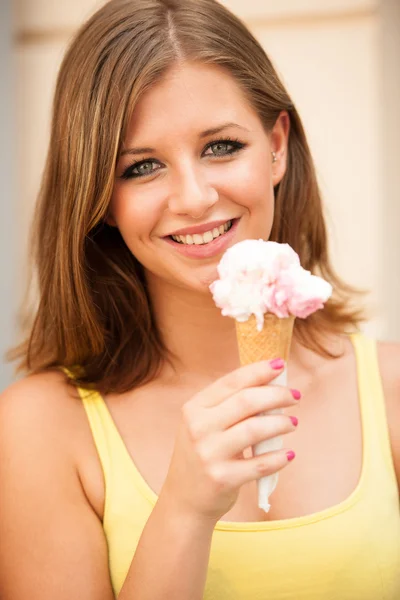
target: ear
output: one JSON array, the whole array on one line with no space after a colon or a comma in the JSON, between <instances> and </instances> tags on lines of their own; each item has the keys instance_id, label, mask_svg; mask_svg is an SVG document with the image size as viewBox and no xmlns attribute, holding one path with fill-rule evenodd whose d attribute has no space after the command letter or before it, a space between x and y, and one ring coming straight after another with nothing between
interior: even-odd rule
<instances>
[{"instance_id":1,"label":"ear","mask_svg":"<svg viewBox=\"0 0 400 600\"><path fill-rule=\"evenodd\" d=\"M274 158L272 166L272 179L274 187L281 181L286 171L287 163L287 152L290 128L290 118L287 111L281 111L270 134L271 148Z\"/></svg>"}]
</instances>

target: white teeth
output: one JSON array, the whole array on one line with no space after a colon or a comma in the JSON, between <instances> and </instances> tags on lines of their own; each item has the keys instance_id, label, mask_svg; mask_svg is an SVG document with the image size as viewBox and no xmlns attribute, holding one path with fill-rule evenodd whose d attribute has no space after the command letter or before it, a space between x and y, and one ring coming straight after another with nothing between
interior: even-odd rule
<instances>
[{"instance_id":1,"label":"white teeth","mask_svg":"<svg viewBox=\"0 0 400 600\"><path fill-rule=\"evenodd\" d=\"M203 235L199 234L195 234L191 237L193 237L193 240L194 244L202 244L204 243L203 239Z\"/></svg>"},{"instance_id":2,"label":"white teeth","mask_svg":"<svg viewBox=\"0 0 400 600\"><path fill-rule=\"evenodd\" d=\"M225 224L204 233L205 234L181 235L178 236L174 235L171 236L174 241L185 244L190 245L201 245L209 243L221 235L223 235L232 225L232 221L228 221Z\"/></svg>"}]
</instances>

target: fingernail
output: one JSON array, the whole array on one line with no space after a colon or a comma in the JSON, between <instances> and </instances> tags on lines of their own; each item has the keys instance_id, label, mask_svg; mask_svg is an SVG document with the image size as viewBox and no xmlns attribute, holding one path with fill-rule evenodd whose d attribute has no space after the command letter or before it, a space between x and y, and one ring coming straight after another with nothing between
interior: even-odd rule
<instances>
[{"instance_id":1,"label":"fingernail","mask_svg":"<svg viewBox=\"0 0 400 600\"><path fill-rule=\"evenodd\" d=\"M299 391L295 389L292 389L290 390L292 395L295 400L300 400L302 396L300 391Z\"/></svg>"},{"instance_id":2,"label":"fingernail","mask_svg":"<svg viewBox=\"0 0 400 600\"><path fill-rule=\"evenodd\" d=\"M284 359L278 358L277 359L271 360L270 363L271 368L275 370L279 370L283 369L285 364L283 360Z\"/></svg>"},{"instance_id":3,"label":"fingernail","mask_svg":"<svg viewBox=\"0 0 400 600\"><path fill-rule=\"evenodd\" d=\"M286 453L288 461L292 461L295 457L296 456L294 451L289 451Z\"/></svg>"},{"instance_id":4,"label":"fingernail","mask_svg":"<svg viewBox=\"0 0 400 600\"><path fill-rule=\"evenodd\" d=\"M291 415L290 419L294 426L297 427L298 423L298 419L296 417L292 416Z\"/></svg>"}]
</instances>

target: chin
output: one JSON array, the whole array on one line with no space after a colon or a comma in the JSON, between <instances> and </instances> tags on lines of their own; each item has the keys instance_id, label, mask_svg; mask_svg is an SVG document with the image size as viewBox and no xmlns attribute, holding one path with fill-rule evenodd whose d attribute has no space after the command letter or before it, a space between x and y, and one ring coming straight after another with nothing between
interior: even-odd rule
<instances>
[{"instance_id":1,"label":"chin","mask_svg":"<svg viewBox=\"0 0 400 600\"><path fill-rule=\"evenodd\" d=\"M197 293L210 295L209 286L218 278L217 263L207 268L199 269L197 275L194 271L188 280L184 284L185 289L190 290Z\"/></svg>"}]
</instances>

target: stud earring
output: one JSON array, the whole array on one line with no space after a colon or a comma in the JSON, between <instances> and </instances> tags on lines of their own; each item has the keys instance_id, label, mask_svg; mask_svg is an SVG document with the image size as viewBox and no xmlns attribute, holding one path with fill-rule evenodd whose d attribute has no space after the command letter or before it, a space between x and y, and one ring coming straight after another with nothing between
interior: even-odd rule
<instances>
[{"instance_id":1,"label":"stud earring","mask_svg":"<svg viewBox=\"0 0 400 600\"><path fill-rule=\"evenodd\" d=\"M272 162L274 163L277 162L278 158L277 160L276 152L272 151L271 153L273 158Z\"/></svg>"}]
</instances>

